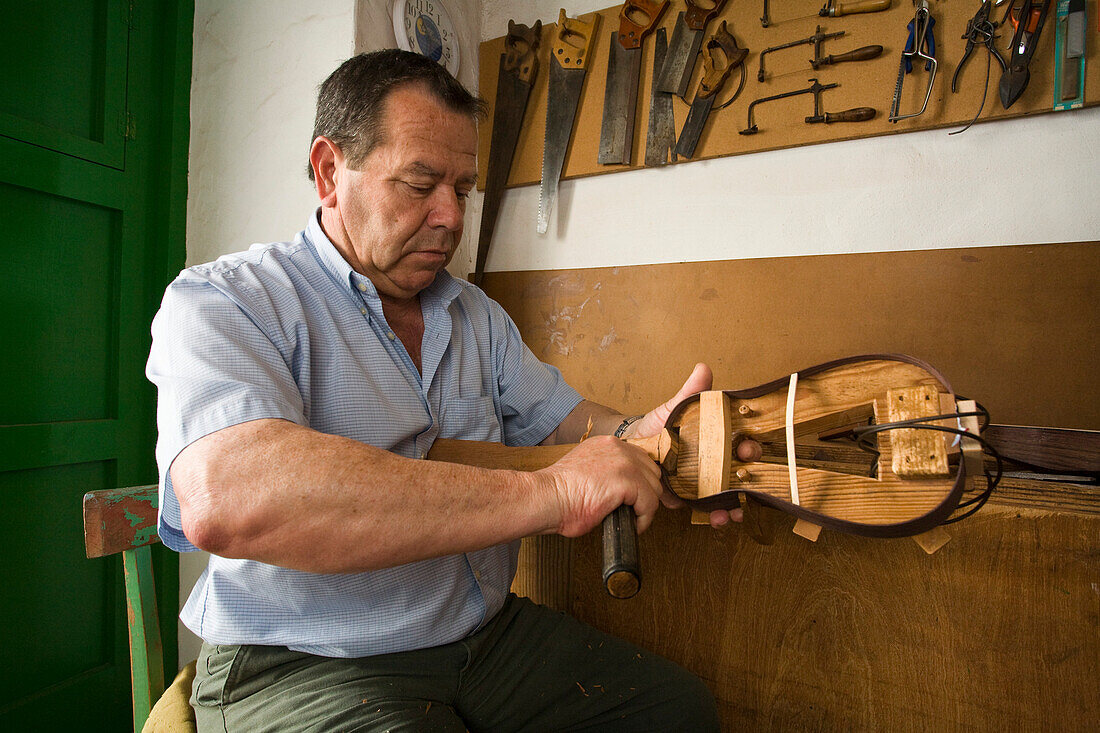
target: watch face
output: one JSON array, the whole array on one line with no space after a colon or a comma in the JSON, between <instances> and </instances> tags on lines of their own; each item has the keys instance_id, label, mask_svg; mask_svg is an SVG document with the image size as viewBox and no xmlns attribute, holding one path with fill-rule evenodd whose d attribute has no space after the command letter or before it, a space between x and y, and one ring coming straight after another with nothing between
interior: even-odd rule
<instances>
[{"instance_id":1,"label":"watch face","mask_svg":"<svg viewBox=\"0 0 1100 733\"><path fill-rule=\"evenodd\" d=\"M400 48L416 52L445 66L452 75L456 75L459 65L459 53L457 36L452 22L445 8L439 0L395 0L393 11L393 17L396 40Z\"/></svg>"}]
</instances>

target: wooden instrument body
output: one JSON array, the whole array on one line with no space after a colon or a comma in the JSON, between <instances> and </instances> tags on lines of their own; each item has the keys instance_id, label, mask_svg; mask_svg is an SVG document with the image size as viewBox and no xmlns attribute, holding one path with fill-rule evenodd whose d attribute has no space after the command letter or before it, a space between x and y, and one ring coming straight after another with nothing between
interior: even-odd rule
<instances>
[{"instance_id":1,"label":"wooden instrument body","mask_svg":"<svg viewBox=\"0 0 1100 733\"><path fill-rule=\"evenodd\" d=\"M888 438L898 430L878 434L879 457L875 476L855 474L868 466L853 465L847 472L797 466L798 504L793 503L786 455L785 434L789 377L752 388L724 391L732 407L731 429L735 441L745 437L777 449L778 461L739 462L734 449L727 491L704 497L698 496L700 411L698 394L675 407L666 426L678 439L679 448L676 472L666 477L669 487L699 510L738 507L736 493L743 493L768 506L822 526L864 536L902 536L919 534L941 523L956 507L966 481L961 460L953 471L940 476L904 478L893 472L892 440ZM940 396L935 412L955 412L955 401L949 383L929 366L903 355L875 355L838 360L799 372L794 403L794 435L799 446L819 441L822 435L835 434L854 426L885 422L889 411L887 396L891 390L931 385ZM738 468L749 473L746 481L737 476Z\"/></svg>"},{"instance_id":2,"label":"wooden instrument body","mask_svg":"<svg viewBox=\"0 0 1100 733\"><path fill-rule=\"evenodd\" d=\"M665 428L672 442L638 441L662 467L666 486L698 510L729 509L739 506L739 494L745 494L762 503L818 525L854 534L887 537L920 534L943 522L956 507L966 482L962 462L943 476L903 478L892 471L892 431L879 434L876 476L855 473L866 470L866 465L843 471L797 466L799 503L793 503L784 442L789 379L785 378L749 389L724 391L733 407L732 426L733 439L750 438L779 451L780 461L737 462L735 442L725 448L727 456L732 455L732 469L726 491L699 497L700 454L699 395L690 396L673 409ZM954 412L955 404L949 383L932 368L911 357L899 355L873 355L847 358L799 371L794 404L795 441L801 445L852 426L885 421L888 391L930 385L940 397L944 412ZM439 439L428 454L428 458L484 467L532 471L547 467L571 450L573 445L510 447L492 443ZM748 480L738 477L737 468L748 472Z\"/></svg>"}]
</instances>

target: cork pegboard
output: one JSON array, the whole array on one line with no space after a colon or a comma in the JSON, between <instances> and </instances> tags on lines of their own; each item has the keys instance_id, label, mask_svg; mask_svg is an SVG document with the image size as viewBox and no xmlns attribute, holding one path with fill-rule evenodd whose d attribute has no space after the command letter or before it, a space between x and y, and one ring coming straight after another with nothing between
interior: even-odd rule
<instances>
[{"instance_id":1,"label":"cork pegboard","mask_svg":"<svg viewBox=\"0 0 1100 733\"><path fill-rule=\"evenodd\" d=\"M977 45L959 78L959 93L950 92L951 79L966 47L962 35L980 4L979 0L932 0L938 69L927 111L921 116L890 124L888 117L913 6L909 0L895 0L887 11L831 18L816 16L824 0L777 0L770 3L771 26L761 27L762 0L731 0L706 29L706 37L725 19L741 47L750 50L745 63L746 82L740 96L724 110L712 112L692 160L679 159L679 163L797 146L937 128L963 128L979 110L986 74L986 50ZM597 161L610 40L619 25L619 5L602 10L595 50L585 81L576 126L561 178L568 179L643 167L654 52L654 33L644 41L631 166L600 165ZM979 122L1052 111L1057 2L1053 2L1032 63L1030 83L1019 100L1005 112L998 97L999 65L992 61L988 95ZM557 24L543 25L539 55L540 66L528 104L508 182L509 187L540 182L547 100L549 49ZM874 107L876 119L860 123L806 124L803 119L813 113L813 95L804 95L758 105L753 115L761 132L747 136L737 134L747 127L747 111L752 100L810 86L810 78L841 85L822 93L822 111L833 113L856 107ZM813 35L818 25L827 33L845 31L845 36L823 42L822 55L837 54L874 43L884 46L883 54L874 60L811 68L813 45L807 44L766 54L764 83L757 81L761 50ZM1085 106L1100 104L1100 82L1096 0L1088 0L1087 9ZM505 46L503 36L480 44L480 95L492 105L495 99L500 56ZM905 78L902 113L919 110L927 87L927 74L922 67ZM481 129L479 144L480 181L485 182L492 113ZM659 22L670 38L683 3L672 1ZM678 137L690 106L676 97L672 100ZM999 28L998 48L1007 63L1012 27ZM718 97L721 104L736 90L741 74L735 69ZM687 97L692 98L702 69L697 63ZM993 9L991 17L999 21L1004 6ZM515 17L515 22L533 24L533 19Z\"/></svg>"}]
</instances>

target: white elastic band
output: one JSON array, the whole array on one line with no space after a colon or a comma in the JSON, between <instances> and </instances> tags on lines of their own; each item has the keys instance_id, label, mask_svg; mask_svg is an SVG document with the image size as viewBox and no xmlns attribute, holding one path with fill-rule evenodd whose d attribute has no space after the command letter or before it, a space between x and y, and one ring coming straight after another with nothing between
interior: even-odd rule
<instances>
[{"instance_id":1,"label":"white elastic band","mask_svg":"<svg viewBox=\"0 0 1100 733\"><path fill-rule=\"evenodd\" d=\"M798 380L798 373L793 373L790 378L786 409L786 441L791 500L796 506L800 504L798 487L795 448L794 417L794 411L796 388Z\"/></svg>"}]
</instances>

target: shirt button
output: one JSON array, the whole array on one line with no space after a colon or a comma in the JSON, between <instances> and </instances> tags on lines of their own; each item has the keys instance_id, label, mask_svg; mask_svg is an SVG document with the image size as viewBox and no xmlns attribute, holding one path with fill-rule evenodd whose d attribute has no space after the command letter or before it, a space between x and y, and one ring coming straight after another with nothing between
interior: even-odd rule
<instances>
[{"instance_id":1,"label":"shirt button","mask_svg":"<svg viewBox=\"0 0 1100 733\"><path fill-rule=\"evenodd\" d=\"M391 331L387 333L387 335L388 339L392 341L395 340L395 334Z\"/></svg>"},{"instance_id":2,"label":"shirt button","mask_svg":"<svg viewBox=\"0 0 1100 733\"><path fill-rule=\"evenodd\" d=\"M363 307L359 307L361 308L359 309L361 314L366 315L367 311L367 309Z\"/></svg>"},{"instance_id":3,"label":"shirt button","mask_svg":"<svg viewBox=\"0 0 1100 733\"><path fill-rule=\"evenodd\" d=\"M358 282L357 287L361 292L365 292L367 288L366 284L364 283L359 283Z\"/></svg>"}]
</instances>

